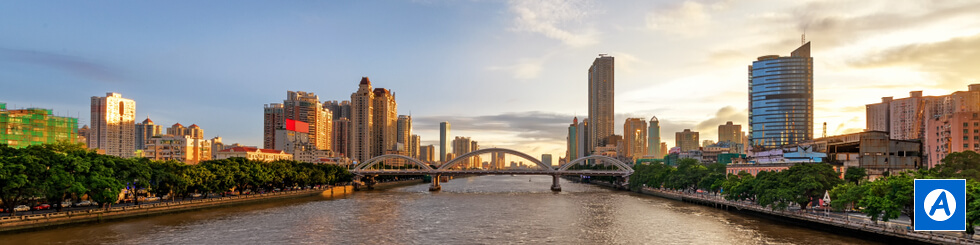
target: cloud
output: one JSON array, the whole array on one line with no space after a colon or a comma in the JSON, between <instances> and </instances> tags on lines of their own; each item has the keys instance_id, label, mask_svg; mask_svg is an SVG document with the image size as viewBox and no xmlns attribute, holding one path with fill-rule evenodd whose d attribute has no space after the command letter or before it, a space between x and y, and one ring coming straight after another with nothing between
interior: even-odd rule
<instances>
[{"instance_id":1,"label":"cloud","mask_svg":"<svg viewBox=\"0 0 980 245\"><path fill-rule=\"evenodd\" d=\"M657 31L664 31L671 34L679 34L687 36L695 36L705 33L711 22L711 17L707 10L708 7L704 4L694 1L684 1L683 3L669 8L659 9L647 14L646 19L646 25L649 29Z\"/></svg>"},{"instance_id":2,"label":"cloud","mask_svg":"<svg viewBox=\"0 0 980 245\"><path fill-rule=\"evenodd\" d=\"M883 50L848 62L852 66L863 68L890 67L894 66L915 68L938 75L940 79L938 86L949 89L964 89L964 84L978 81L980 77L980 54L980 35L966 37L956 38L940 42L919 44L911 44Z\"/></svg>"},{"instance_id":3,"label":"cloud","mask_svg":"<svg viewBox=\"0 0 980 245\"><path fill-rule=\"evenodd\" d=\"M510 133L515 135L523 140L530 141L564 141L567 133L567 126L571 123L573 116L564 114L552 113L536 111L528 111L524 112L513 112L494 115L474 116L469 117L463 116L433 116L417 117L413 118L413 124L421 128L438 128L439 123L445 121L449 121L451 125L451 130L470 131L477 131L491 133Z\"/></svg>"},{"instance_id":4,"label":"cloud","mask_svg":"<svg viewBox=\"0 0 980 245\"><path fill-rule=\"evenodd\" d=\"M492 66L487 68L488 70L493 71L506 71L510 72L515 79L527 80L537 78L540 74L543 68L545 58L536 59L522 58L514 65L510 66Z\"/></svg>"},{"instance_id":5,"label":"cloud","mask_svg":"<svg viewBox=\"0 0 980 245\"><path fill-rule=\"evenodd\" d=\"M574 23L580 22L591 14L588 10L594 9L591 2L582 0L566 1L551 0L533 1L527 1L513 0L509 2L510 6L509 10L514 14L514 25L513 30L518 31L536 33L544 35L547 37L561 41L567 45L574 47L582 47L592 45L598 43L597 37L598 33L594 29L588 28L570 28Z\"/></svg>"},{"instance_id":6,"label":"cloud","mask_svg":"<svg viewBox=\"0 0 980 245\"><path fill-rule=\"evenodd\" d=\"M16 62L33 64L67 72L82 78L106 82L121 82L125 80L119 72L105 65L81 57L43 52L3 48L0 48L0 60L6 60Z\"/></svg>"}]
</instances>

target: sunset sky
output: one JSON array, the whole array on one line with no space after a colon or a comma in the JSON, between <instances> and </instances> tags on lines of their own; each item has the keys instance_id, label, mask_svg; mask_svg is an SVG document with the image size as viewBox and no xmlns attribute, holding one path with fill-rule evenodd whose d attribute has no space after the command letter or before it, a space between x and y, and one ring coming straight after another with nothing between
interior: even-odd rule
<instances>
[{"instance_id":1,"label":"sunset sky","mask_svg":"<svg viewBox=\"0 0 980 245\"><path fill-rule=\"evenodd\" d=\"M221 135L225 142L262 146L262 104L281 103L287 90L315 92L323 100L349 100L362 76L369 76L374 85L395 91L399 114L411 114L423 145L438 144L438 121L451 121L451 136L470 136L484 147L506 147L536 155L547 153L563 157L567 127L574 116L587 117L587 69L600 52L616 57L616 126L620 135L625 117L660 118L663 138L672 147L675 132L688 128L701 132L701 139L717 140L717 126L731 120L747 129L747 66L760 55L787 55L800 44L802 33L811 42L815 79L815 137L824 121L829 135L861 131L865 125L865 104L879 102L882 96L907 97L909 91L922 90L925 95L948 94L980 80L980 1L496 1L213 1L176 3L172 1L0 1L0 100L11 108L34 107L53 109L56 114L81 118L78 125L89 124L89 98L114 91L137 102L137 122L148 116L159 124L199 124L208 138Z\"/></svg>"}]
</instances>

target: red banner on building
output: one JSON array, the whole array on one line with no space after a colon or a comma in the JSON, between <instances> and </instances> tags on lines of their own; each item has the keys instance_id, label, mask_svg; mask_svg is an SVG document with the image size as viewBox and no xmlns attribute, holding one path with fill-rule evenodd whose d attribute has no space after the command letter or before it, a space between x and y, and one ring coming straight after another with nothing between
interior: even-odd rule
<instances>
[{"instance_id":1,"label":"red banner on building","mask_svg":"<svg viewBox=\"0 0 980 245\"><path fill-rule=\"evenodd\" d=\"M286 130L304 133L309 133L309 124L305 122L288 119L286 119Z\"/></svg>"}]
</instances>

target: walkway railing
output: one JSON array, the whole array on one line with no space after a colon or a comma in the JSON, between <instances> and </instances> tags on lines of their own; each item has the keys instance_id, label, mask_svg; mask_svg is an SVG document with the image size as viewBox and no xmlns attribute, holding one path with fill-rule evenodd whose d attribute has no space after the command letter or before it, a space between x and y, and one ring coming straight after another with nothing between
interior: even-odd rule
<instances>
[{"instance_id":1,"label":"walkway railing","mask_svg":"<svg viewBox=\"0 0 980 245\"><path fill-rule=\"evenodd\" d=\"M780 210L775 210L752 203L726 200L716 196L698 194L694 194L678 191L669 191L646 187L644 187L643 192L654 195L677 198L683 200L693 200L706 203L711 203L721 205L726 205L741 210L750 210L756 212L819 223L891 236L925 242L947 244L951 243L964 244L980 244L980 241L972 237L969 238L961 236L931 232L914 231L910 229L908 225L898 225L897 223L885 222L875 223L869 220L832 217L818 214Z\"/></svg>"}]
</instances>

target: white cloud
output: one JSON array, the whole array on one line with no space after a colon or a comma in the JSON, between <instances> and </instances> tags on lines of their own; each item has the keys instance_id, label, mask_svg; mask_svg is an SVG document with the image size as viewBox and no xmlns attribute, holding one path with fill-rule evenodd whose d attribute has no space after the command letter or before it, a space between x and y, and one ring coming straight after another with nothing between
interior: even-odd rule
<instances>
[{"instance_id":1,"label":"white cloud","mask_svg":"<svg viewBox=\"0 0 980 245\"><path fill-rule=\"evenodd\" d=\"M581 26L582 20L591 14L588 10L592 7L591 2L582 0L568 1L551 0L533 1L527 1L511 0L510 5L510 11L515 15L513 30L525 32L538 33L550 38L558 40L572 47L583 47L598 43L596 30L586 27L572 27L577 24Z\"/></svg>"},{"instance_id":2,"label":"white cloud","mask_svg":"<svg viewBox=\"0 0 980 245\"><path fill-rule=\"evenodd\" d=\"M523 58L519 60L514 65L510 66L492 66L487 68L488 70L495 71L506 71L511 73L515 79L527 80L536 78L540 75L545 59L535 59Z\"/></svg>"},{"instance_id":3,"label":"white cloud","mask_svg":"<svg viewBox=\"0 0 980 245\"><path fill-rule=\"evenodd\" d=\"M701 3L692 1L686 1L672 8L658 9L646 15L646 24L649 29L657 31L663 31L672 34L678 34L686 36L695 36L705 33L711 22L711 15L708 13L705 5Z\"/></svg>"}]
</instances>

